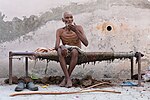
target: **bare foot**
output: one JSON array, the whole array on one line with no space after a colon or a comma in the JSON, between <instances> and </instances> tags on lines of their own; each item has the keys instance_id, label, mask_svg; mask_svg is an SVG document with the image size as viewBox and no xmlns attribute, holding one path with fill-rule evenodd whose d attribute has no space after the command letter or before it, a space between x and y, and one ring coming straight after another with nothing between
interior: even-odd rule
<instances>
[{"instance_id":1,"label":"bare foot","mask_svg":"<svg viewBox=\"0 0 150 100\"><path fill-rule=\"evenodd\" d=\"M65 86L67 88L73 87L72 86L72 82L70 78L68 81L67 79L67 82Z\"/></svg>"},{"instance_id":2,"label":"bare foot","mask_svg":"<svg viewBox=\"0 0 150 100\"><path fill-rule=\"evenodd\" d=\"M61 87L65 87L66 84L66 80L65 77L59 85Z\"/></svg>"}]
</instances>

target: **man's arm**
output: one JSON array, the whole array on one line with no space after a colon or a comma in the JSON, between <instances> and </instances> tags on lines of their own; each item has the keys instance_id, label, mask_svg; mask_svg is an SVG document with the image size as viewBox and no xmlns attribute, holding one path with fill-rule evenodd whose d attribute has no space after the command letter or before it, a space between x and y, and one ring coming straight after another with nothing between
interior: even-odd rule
<instances>
[{"instance_id":1,"label":"man's arm","mask_svg":"<svg viewBox=\"0 0 150 100\"><path fill-rule=\"evenodd\" d=\"M58 50L60 43L60 30L59 28L56 32L56 37L55 48L56 52Z\"/></svg>"},{"instance_id":2,"label":"man's arm","mask_svg":"<svg viewBox=\"0 0 150 100\"><path fill-rule=\"evenodd\" d=\"M56 32L56 37L55 50L58 51L58 48L61 48L61 53L65 58L67 54L67 48L63 45L60 46L60 33L63 31L60 29L59 28Z\"/></svg>"},{"instance_id":3,"label":"man's arm","mask_svg":"<svg viewBox=\"0 0 150 100\"><path fill-rule=\"evenodd\" d=\"M88 46L88 41L86 37L83 29L82 26L77 25L79 26L76 25L72 25L70 26L69 26L71 30L75 32L79 38L85 46Z\"/></svg>"}]
</instances>

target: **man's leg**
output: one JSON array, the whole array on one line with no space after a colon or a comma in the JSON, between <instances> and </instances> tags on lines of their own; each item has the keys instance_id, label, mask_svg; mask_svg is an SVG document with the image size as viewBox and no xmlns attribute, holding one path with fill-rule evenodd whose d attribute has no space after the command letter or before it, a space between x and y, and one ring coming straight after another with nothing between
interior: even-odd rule
<instances>
[{"instance_id":1,"label":"man's leg","mask_svg":"<svg viewBox=\"0 0 150 100\"><path fill-rule=\"evenodd\" d=\"M65 77L61 83L60 82L59 86L65 86L66 84L66 82L71 81L67 68L66 61L65 60L65 56L62 55L62 49L60 48L58 48L58 54L61 67L65 75Z\"/></svg>"},{"instance_id":2,"label":"man's leg","mask_svg":"<svg viewBox=\"0 0 150 100\"><path fill-rule=\"evenodd\" d=\"M77 63L78 59L78 51L75 49L74 48L71 52L71 59L70 64L68 70L69 76L71 76L71 74L75 67ZM72 81L67 81L66 87L71 87L72 85Z\"/></svg>"}]
</instances>

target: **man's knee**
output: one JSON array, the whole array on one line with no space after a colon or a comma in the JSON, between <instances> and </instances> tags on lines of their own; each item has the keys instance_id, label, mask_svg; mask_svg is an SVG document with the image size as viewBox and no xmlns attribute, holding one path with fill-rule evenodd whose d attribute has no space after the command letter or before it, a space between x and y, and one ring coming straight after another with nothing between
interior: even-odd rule
<instances>
[{"instance_id":1,"label":"man's knee","mask_svg":"<svg viewBox=\"0 0 150 100\"><path fill-rule=\"evenodd\" d=\"M78 57L78 50L74 49L71 51L71 55L74 57Z\"/></svg>"},{"instance_id":2,"label":"man's knee","mask_svg":"<svg viewBox=\"0 0 150 100\"><path fill-rule=\"evenodd\" d=\"M67 52L65 52L60 48L59 47L57 53L59 57L66 57Z\"/></svg>"},{"instance_id":3,"label":"man's knee","mask_svg":"<svg viewBox=\"0 0 150 100\"><path fill-rule=\"evenodd\" d=\"M62 56L61 51L60 47L59 49L58 47L57 53L59 57Z\"/></svg>"}]
</instances>

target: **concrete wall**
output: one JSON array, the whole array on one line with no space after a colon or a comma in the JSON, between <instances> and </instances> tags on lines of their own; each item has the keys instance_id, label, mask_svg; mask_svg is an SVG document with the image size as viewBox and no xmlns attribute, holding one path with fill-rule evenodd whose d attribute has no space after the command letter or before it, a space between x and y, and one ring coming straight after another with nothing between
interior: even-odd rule
<instances>
[{"instance_id":1,"label":"concrete wall","mask_svg":"<svg viewBox=\"0 0 150 100\"><path fill-rule=\"evenodd\" d=\"M150 34L150 2L147 0L135 0L137 1L129 0L43 0L28 0L24 1L18 0L0 0L0 63L0 77L8 77L8 51L33 51L39 47L46 47L53 48L55 41L55 33L56 29L61 27L64 25L61 20L62 11L63 12L69 9L73 12L76 23L82 25L89 41L89 45L87 48L83 47L83 50L88 51L105 51L124 52L137 51L141 52L145 55L142 60L142 70L145 71L150 64ZM98 62L95 64L90 63L85 65L77 66L74 71L72 77L82 77L85 75L91 75L95 78L99 79L104 77L111 78L130 78L130 60L115 60L112 62ZM45 75L46 61L38 61L35 65L35 61L30 61L29 66L30 64L30 74L35 74L39 76L52 75L63 75L62 71L59 65L59 63L53 62L48 63L48 69ZM24 75L24 60L23 58L20 60L14 60L13 65L13 75L18 75L16 76ZM137 67L135 67L135 73L137 73Z\"/></svg>"}]
</instances>

